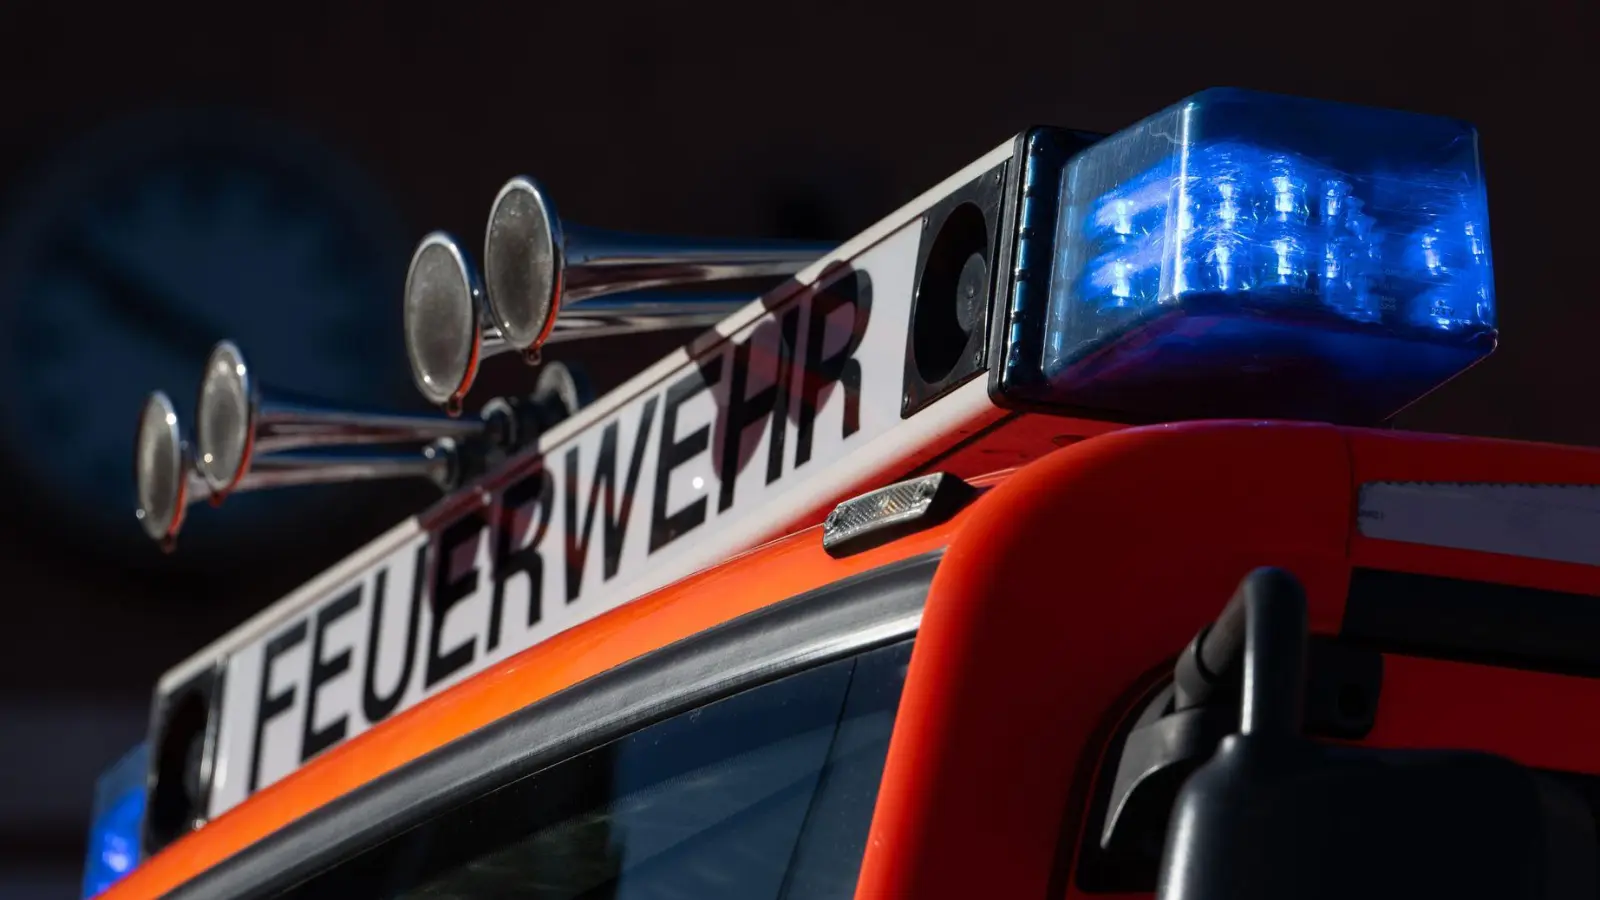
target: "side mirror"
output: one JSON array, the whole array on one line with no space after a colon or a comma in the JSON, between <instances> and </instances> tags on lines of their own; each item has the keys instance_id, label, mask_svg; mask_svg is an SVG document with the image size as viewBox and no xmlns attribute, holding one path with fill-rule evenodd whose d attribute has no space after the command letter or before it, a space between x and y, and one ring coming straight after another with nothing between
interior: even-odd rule
<instances>
[{"instance_id":1,"label":"side mirror","mask_svg":"<svg viewBox=\"0 0 1600 900\"><path fill-rule=\"evenodd\" d=\"M1216 624L1201 636L1232 647L1198 648L1203 658L1242 651L1242 699L1238 732L1223 739L1214 755L1186 780L1173 807L1159 875L1159 900L1333 900L1438 897L1454 900L1595 899L1600 882L1594 814L1585 800L1553 778L1489 754L1453 751L1389 751L1314 743L1300 734L1307 634L1305 593L1291 575L1266 568L1249 575Z\"/></svg>"}]
</instances>

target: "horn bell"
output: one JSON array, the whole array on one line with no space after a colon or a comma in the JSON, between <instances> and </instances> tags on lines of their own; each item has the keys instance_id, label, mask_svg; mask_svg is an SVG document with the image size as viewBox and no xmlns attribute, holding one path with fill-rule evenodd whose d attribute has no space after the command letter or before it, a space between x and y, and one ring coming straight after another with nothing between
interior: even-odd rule
<instances>
[{"instance_id":1,"label":"horn bell","mask_svg":"<svg viewBox=\"0 0 1600 900\"><path fill-rule=\"evenodd\" d=\"M536 352L551 336L563 305L605 295L718 281L792 276L834 249L833 245L782 241L721 241L631 235L563 223L542 188L528 176L518 176L505 183L492 204L486 233L484 255L487 309L500 338L524 353Z\"/></svg>"},{"instance_id":2,"label":"horn bell","mask_svg":"<svg viewBox=\"0 0 1600 900\"><path fill-rule=\"evenodd\" d=\"M190 506L210 496L208 480L194 467L195 460L168 395L157 390L148 397L140 417L135 446L136 515L147 535L169 551L173 548ZM442 437L417 451L358 456L308 453L264 455L250 461L247 472L230 487L233 493L284 487L383 479L422 478L447 491L453 488L461 475L455 441Z\"/></svg>"},{"instance_id":3,"label":"horn bell","mask_svg":"<svg viewBox=\"0 0 1600 900\"><path fill-rule=\"evenodd\" d=\"M447 407L452 415L458 414L461 401L474 380L484 352L484 344L497 342L498 334L484 334L485 305L480 277L471 259L452 236L442 231L426 235L413 253L405 283L403 303L404 331L408 358L418 391L431 403Z\"/></svg>"},{"instance_id":4,"label":"horn bell","mask_svg":"<svg viewBox=\"0 0 1600 900\"><path fill-rule=\"evenodd\" d=\"M256 468L264 472L286 472L286 464L273 456L287 450L381 444L425 443L442 439L470 439L485 434L488 424L485 420L463 420L433 415L416 415L336 409L261 387L238 345L224 340L214 347L205 367L196 406L194 466L208 494L219 500L235 490ZM327 480L350 480L349 476L331 477Z\"/></svg>"},{"instance_id":5,"label":"horn bell","mask_svg":"<svg viewBox=\"0 0 1600 900\"><path fill-rule=\"evenodd\" d=\"M434 232L425 237L414 252L406 281L404 311L407 354L416 387L427 400L457 417L483 360L512 350L537 351L509 338L489 309L481 278L469 254L446 232ZM550 332L539 339L539 344L599 337L612 337L683 328L709 328L749 302L749 296L694 297L648 292L586 300L553 322Z\"/></svg>"},{"instance_id":6,"label":"horn bell","mask_svg":"<svg viewBox=\"0 0 1600 900\"><path fill-rule=\"evenodd\" d=\"M190 448L183 435L175 408L168 394L157 390L149 395L141 411L135 442L134 469L137 502L136 515L148 537L164 544L175 538L182 525L187 508L197 494L205 494L205 484L192 469Z\"/></svg>"}]
</instances>

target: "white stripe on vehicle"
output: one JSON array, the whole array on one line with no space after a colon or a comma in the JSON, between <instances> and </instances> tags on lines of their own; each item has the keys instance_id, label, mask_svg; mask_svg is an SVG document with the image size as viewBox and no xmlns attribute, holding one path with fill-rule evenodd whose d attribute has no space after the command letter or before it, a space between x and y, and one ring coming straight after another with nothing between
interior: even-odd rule
<instances>
[{"instance_id":1,"label":"white stripe on vehicle","mask_svg":"<svg viewBox=\"0 0 1600 900\"><path fill-rule=\"evenodd\" d=\"M1538 485L1528 484L1375 482L1361 486L1357 521L1361 535L1371 538L1588 565L1600 565L1600 487L1587 485Z\"/></svg>"}]
</instances>

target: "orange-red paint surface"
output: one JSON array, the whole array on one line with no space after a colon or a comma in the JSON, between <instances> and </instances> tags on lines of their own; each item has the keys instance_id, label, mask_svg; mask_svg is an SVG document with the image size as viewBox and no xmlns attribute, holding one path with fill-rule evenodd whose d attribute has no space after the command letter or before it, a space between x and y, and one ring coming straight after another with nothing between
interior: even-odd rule
<instances>
[{"instance_id":1,"label":"orange-red paint surface","mask_svg":"<svg viewBox=\"0 0 1600 900\"><path fill-rule=\"evenodd\" d=\"M862 555L835 561L822 553L815 529L767 545L554 637L328 753L152 859L110 892L113 900L157 895L347 791L485 724L627 660L749 611L877 566L938 547L947 548L931 587L904 691L858 886L861 899L1074 896L1070 867L1110 731L1202 625L1217 614L1247 571L1266 564L1290 569L1306 587L1313 632L1338 633L1354 565L1492 581L1600 596L1600 568L1364 539L1354 528L1359 486L1372 480L1600 484L1600 452L1586 449L1345 429L1312 423L1202 422L1114 431L1073 444L1011 473L952 522ZM1373 745L1477 747L1535 765L1600 773L1585 724L1600 715L1600 681L1389 656Z\"/></svg>"},{"instance_id":2,"label":"orange-red paint surface","mask_svg":"<svg viewBox=\"0 0 1600 900\"><path fill-rule=\"evenodd\" d=\"M1357 489L1370 480L1600 484L1600 453L1586 449L1352 430L1314 424L1207 422L1125 430L1084 441L1023 468L984 499L954 538L934 579L911 662L858 887L858 898L1058 897L1077 894L1070 874L1091 792L1110 732L1141 692L1224 605L1245 573L1262 564L1288 568L1306 585L1312 631L1338 632L1353 564L1449 575L1600 595L1600 568L1366 540L1355 536ZM1576 737L1582 723L1535 721L1563 708L1600 715L1600 690L1587 680L1392 658L1373 743L1415 746L1479 746L1531 762L1600 771L1600 755ZM1534 691L1541 699L1518 707Z\"/></svg>"}]
</instances>

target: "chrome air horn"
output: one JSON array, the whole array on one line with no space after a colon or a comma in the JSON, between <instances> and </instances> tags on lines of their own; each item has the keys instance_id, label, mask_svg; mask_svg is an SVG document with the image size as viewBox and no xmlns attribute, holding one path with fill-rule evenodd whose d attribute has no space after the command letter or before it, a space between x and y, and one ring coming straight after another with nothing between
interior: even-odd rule
<instances>
[{"instance_id":1,"label":"chrome air horn","mask_svg":"<svg viewBox=\"0 0 1600 900\"><path fill-rule=\"evenodd\" d=\"M172 549L189 506L210 495L208 479L195 470L193 452L183 434L173 405L166 394L157 390L148 397L141 414L135 449L135 472L138 502L136 514L147 535L168 550ZM268 455L247 463L247 471L230 485L229 491L236 493L270 488L375 479L424 478L447 490L459 480L454 443L445 437L416 452L365 456Z\"/></svg>"},{"instance_id":2,"label":"chrome air horn","mask_svg":"<svg viewBox=\"0 0 1600 900\"><path fill-rule=\"evenodd\" d=\"M429 401L456 412L484 357L515 350L534 360L543 344L562 340L710 326L749 301L652 296L593 301L602 296L722 281L792 276L833 249L831 245L772 241L711 241L635 236L563 224L535 181L519 176L502 187L491 208L485 243L486 284L456 241L442 233L431 234L418 246L408 274L405 298L405 325L408 353L419 390Z\"/></svg>"},{"instance_id":3,"label":"chrome air horn","mask_svg":"<svg viewBox=\"0 0 1600 900\"><path fill-rule=\"evenodd\" d=\"M485 435L500 422L495 417L466 420L437 416L353 411L329 408L261 388L239 348L228 340L217 343L207 361L196 407L194 466L214 500L219 501L238 488L256 468L282 451L308 448L469 440ZM349 473L342 457L327 457L315 463ZM287 471L283 462L273 462L267 467L281 476ZM334 481L381 475L343 475L319 480ZM299 473L305 465L290 467Z\"/></svg>"},{"instance_id":4,"label":"chrome air horn","mask_svg":"<svg viewBox=\"0 0 1600 900\"><path fill-rule=\"evenodd\" d=\"M190 448L181 431L174 405L164 392L156 391L149 395L142 409L135 440L135 477L138 503L136 514L147 534L156 541L170 542L179 531L188 505L196 495L204 493L204 484L192 468Z\"/></svg>"}]
</instances>

